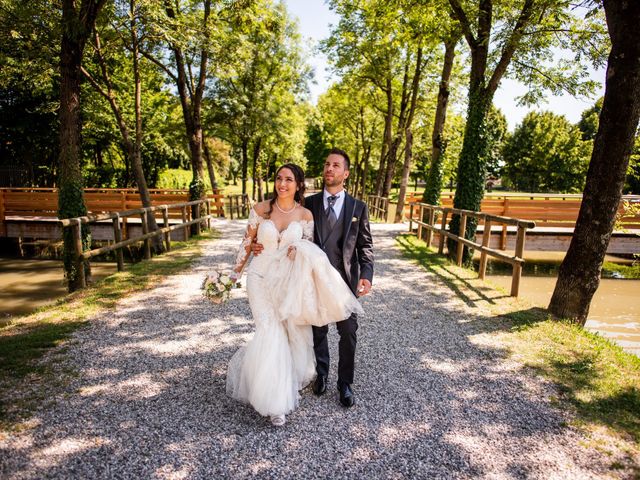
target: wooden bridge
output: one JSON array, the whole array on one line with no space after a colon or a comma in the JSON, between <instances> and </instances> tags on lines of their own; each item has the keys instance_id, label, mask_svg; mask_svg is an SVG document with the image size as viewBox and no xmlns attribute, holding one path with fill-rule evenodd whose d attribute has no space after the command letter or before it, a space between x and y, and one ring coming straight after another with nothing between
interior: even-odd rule
<instances>
[{"instance_id":1,"label":"wooden bridge","mask_svg":"<svg viewBox=\"0 0 640 480\"><path fill-rule=\"evenodd\" d=\"M0 188L0 237L40 240L57 240L61 238L61 231L60 221L57 217L58 203L58 190L50 188ZM94 215L134 210L142 207L139 193L134 189L84 189L85 203L89 214ZM212 216L230 217L247 215L250 202L247 195L225 195L217 193L209 195ZM184 190L150 189L152 206L177 204L188 202L188 191ZM91 225L92 237L97 240L113 240L113 231L110 222L99 222ZM140 235L142 231L142 220L135 218L129 219L123 218L123 237ZM192 220L191 208L169 209L169 223L184 223ZM171 232L172 240L182 240L184 235L182 228ZM159 210L156 219L161 224L163 219Z\"/></svg>"},{"instance_id":2,"label":"wooden bridge","mask_svg":"<svg viewBox=\"0 0 640 480\"><path fill-rule=\"evenodd\" d=\"M486 214L536 222L535 227L527 232L527 251L566 251L570 243L582 200L582 194L557 194L487 193L481 203L481 212ZM640 196L636 195L623 196L619 209L619 229L613 233L608 250L609 254L640 254L640 213L632 211L629 205L640 204ZM491 247L503 250L516 250L517 228L507 225L492 225L491 230L500 234L491 236ZM379 219L386 220L393 216L393 203L385 198L370 196L368 202L373 216ZM416 206L422 199L422 192L412 192L407 194L404 217L407 221L419 219L420 213ZM441 196L441 208L453 208L454 193L448 192ZM481 221L478 228L478 235L482 236L484 226ZM433 241L439 242L437 234ZM417 223L412 223L412 227L417 228Z\"/></svg>"}]
</instances>

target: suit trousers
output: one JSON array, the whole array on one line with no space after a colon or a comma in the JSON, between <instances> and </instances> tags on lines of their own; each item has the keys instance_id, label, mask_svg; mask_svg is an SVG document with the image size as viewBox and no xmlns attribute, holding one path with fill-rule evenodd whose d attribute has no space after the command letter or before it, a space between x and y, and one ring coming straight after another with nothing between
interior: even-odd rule
<instances>
[{"instance_id":1,"label":"suit trousers","mask_svg":"<svg viewBox=\"0 0 640 480\"><path fill-rule=\"evenodd\" d=\"M348 318L342 321L336 323L337 330L340 337L339 346L338 381L347 384L353 384L355 361L355 355L357 339L356 332L358 328L357 317L355 313ZM313 327L313 332L314 348L316 360L316 370L317 374L327 376L329 371L330 358L328 340L327 336L329 327L326 325L321 327Z\"/></svg>"}]
</instances>

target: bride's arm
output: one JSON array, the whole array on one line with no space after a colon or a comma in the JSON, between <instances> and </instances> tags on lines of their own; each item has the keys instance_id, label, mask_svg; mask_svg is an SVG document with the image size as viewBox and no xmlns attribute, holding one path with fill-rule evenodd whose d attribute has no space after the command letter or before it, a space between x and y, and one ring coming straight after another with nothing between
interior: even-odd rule
<instances>
[{"instance_id":1,"label":"bride's arm","mask_svg":"<svg viewBox=\"0 0 640 480\"><path fill-rule=\"evenodd\" d=\"M311 242L313 242L314 238L314 223L312 215L311 218L306 221L303 225L303 233L302 238Z\"/></svg>"},{"instance_id":2,"label":"bride's arm","mask_svg":"<svg viewBox=\"0 0 640 480\"><path fill-rule=\"evenodd\" d=\"M312 213L308 210L306 210L301 223L302 227L302 239L313 243L314 233L314 225ZM287 254L290 259L293 260L295 259L296 251L296 245L290 245Z\"/></svg>"},{"instance_id":3,"label":"bride's arm","mask_svg":"<svg viewBox=\"0 0 640 480\"><path fill-rule=\"evenodd\" d=\"M240 278L243 270L251 254L251 245L256 237L259 223L262 217L256 212L255 208L251 208L249 215L248 225L236 256L236 261L233 270L236 280Z\"/></svg>"}]
</instances>

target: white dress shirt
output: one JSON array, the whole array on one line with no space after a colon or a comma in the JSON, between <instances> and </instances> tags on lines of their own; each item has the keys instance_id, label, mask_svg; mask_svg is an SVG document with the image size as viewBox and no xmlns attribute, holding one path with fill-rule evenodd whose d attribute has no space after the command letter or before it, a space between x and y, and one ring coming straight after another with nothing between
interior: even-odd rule
<instances>
[{"instance_id":1,"label":"white dress shirt","mask_svg":"<svg viewBox=\"0 0 640 480\"><path fill-rule=\"evenodd\" d=\"M345 192L346 191L342 190L334 195L337 197L337 198L333 208L336 215L336 219L339 219L342 208L344 203L345 196ZM325 213L329 206L328 201L328 197L332 195L325 189L323 192L323 203Z\"/></svg>"}]
</instances>

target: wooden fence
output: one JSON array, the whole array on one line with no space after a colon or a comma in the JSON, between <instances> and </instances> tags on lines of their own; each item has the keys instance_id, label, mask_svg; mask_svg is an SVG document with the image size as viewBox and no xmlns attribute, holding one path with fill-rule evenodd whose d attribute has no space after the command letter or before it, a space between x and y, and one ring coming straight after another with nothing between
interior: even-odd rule
<instances>
[{"instance_id":1,"label":"wooden fence","mask_svg":"<svg viewBox=\"0 0 640 480\"><path fill-rule=\"evenodd\" d=\"M422 238L423 228L427 228L426 237L427 246L431 246L433 232L439 233L439 254L443 254L445 238L450 238L456 241L456 259L458 266L462 265L464 246L479 250L481 254L479 270L479 278L484 279L486 271L488 256L498 258L512 265L512 273L511 296L518 296L523 263L526 231L535 227L535 222L505 217L479 212L436 206L423 203L413 203L410 211L417 210L419 219L410 221L410 231L412 231L412 222L417 223L418 227L417 232L418 238ZM517 231L515 255L509 255L489 247L491 235L491 227L494 224L517 226ZM480 244L465 238L467 221L469 217L475 218L484 224L482 243ZM446 227L452 213L460 215L460 230L458 235L449 232ZM436 212L440 213L440 218L437 218Z\"/></svg>"},{"instance_id":2,"label":"wooden fence","mask_svg":"<svg viewBox=\"0 0 640 480\"><path fill-rule=\"evenodd\" d=\"M251 202L248 194L236 194L234 195L228 195L227 198L229 202L227 208L229 213L229 217L233 220L235 212L237 218L249 216L249 210L251 207Z\"/></svg>"},{"instance_id":3,"label":"wooden fence","mask_svg":"<svg viewBox=\"0 0 640 480\"><path fill-rule=\"evenodd\" d=\"M211 214L213 202L209 199L201 200L142 208L124 211L65 219L58 221L63 228L71 228L74 241L74 252L76 269L80 277L79 281L81 288L86 288L84 262L88 262L93 257L115 250L118 271L122 271L124 267L123 247L142 241L144 242L144 259L151 258L151 244L150 239L163 234L166 251L171 251L170 232L177 229L184 229L185 238L189 238L189 227L196 224L198 233L203 222L210 228L210 221L215 215ZM110 220L113 221L114 243L103 247L84 251L81 236L81 225ZM133 216L140 216L142 223L142 235L123 239L121 221ZM162 212L163 222L163 227L151 232L149 230L149 217L156 212ZM169 225L170 210L177 210L182 222L178 224ZM196 206L194 219L188 220L188 212L192 206ZM202 205L206 208L206 215L200 215Z\"/></svg>"},{"instance_id":4,"label":"wooden fence","mask_svg":"<svg viewBox=\"0 0 640 480\"><path fill-rule=\"evenodd\" d=\"M389 202L389 198L372 195L367 195L366 202L368 206L370 218L380 220L387 221L388 216Z\"/></svg>"}]
</instances>

